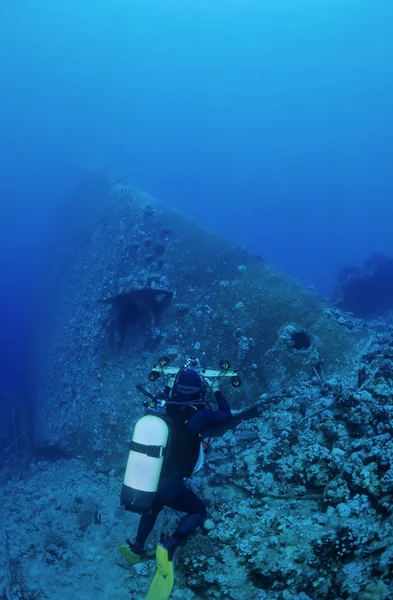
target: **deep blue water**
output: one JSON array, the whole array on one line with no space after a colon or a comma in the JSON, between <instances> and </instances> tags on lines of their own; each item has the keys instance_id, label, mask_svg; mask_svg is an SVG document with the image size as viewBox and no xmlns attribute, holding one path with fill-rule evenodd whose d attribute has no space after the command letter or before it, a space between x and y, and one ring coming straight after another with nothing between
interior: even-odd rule
<instances>
[{"instance_id":1,"label":"deep blue water","mask_svg":"<svg viewBox=\"0 0 393 600\"><path fill-rule=\"evenodd\" d=\"M30 299L39 261L61 200L85 169L100 169L125 178L194 217L211 229L240 243L308 285L313 284L323 294L329 293L337 271L350 262L360 262L367 254L377 250L393 254L393 183L392 160L393 128L393 2L387 0L115 0L22 1L0 3L0 257L1 273L0 320L1 342L0 388L27 381L26 336L34 311Z\"/></svg>"}]
</instances>

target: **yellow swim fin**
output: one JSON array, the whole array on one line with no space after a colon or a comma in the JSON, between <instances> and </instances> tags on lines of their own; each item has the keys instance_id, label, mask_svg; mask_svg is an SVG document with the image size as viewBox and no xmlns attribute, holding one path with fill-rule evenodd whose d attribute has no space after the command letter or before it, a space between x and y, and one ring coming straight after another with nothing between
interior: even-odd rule
<instances>
[{"instance_id":1,"label":"yellow swim fin","mask_svg":"<svg viewBox=\"0 0 393 600\"><path fill-rule=\"evenodd\" d=\"M157 570L145 600L168 600L171 594L173 588L174 582L173 562L168 558L168 550L161 544L157 544L156 557Z\"/></svg>"},{"instance_id":2,"label":"yellow swim fin","mask_svg":"<svg viewBox=\"0 0 393 600\"><path fill-rule=\"evenodd\" d=\"M117 552L131 564L133 565L138 563L140 560L140 555L133 553L129 544L128 543L120 545L117 549Z\"/></svg>"}]
</instances>

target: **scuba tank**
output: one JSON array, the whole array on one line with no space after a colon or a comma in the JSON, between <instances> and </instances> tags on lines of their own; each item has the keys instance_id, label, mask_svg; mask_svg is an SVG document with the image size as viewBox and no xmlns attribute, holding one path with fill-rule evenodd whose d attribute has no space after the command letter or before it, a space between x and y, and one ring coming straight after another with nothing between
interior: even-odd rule
<instances>
[{"instance_id":1,"label":"scuba tank","mask_svg":"<svg viewBox=\"0 0 393 600\"><path fill-rule=\"evenodd\" d=\"M170 400L171 387L160 388L154 396L138 384L135 388L149 398L144 403L147 414L138 420L135 426L129 448L129 454L121 492L120 503L125 510L141 514L148 512L153 506L160 479L166 452L169 448L170 428L171 420L167 415L168 406L176 406L180 408L178 402ZM201 449L198 461L198 471L203 463L203 453Z\"/></svg>"},{"instance_id":2,"label":"scuba tank","mask_svg":"<svg viewBox=\"0 0 393 600\"><path fill-rule=\"evenodd\" d=\"M137 421L133 433L128 460L121 492L121 504L126 510L142 514L150 510L153 505L159 482L169 435L169 429L167 423L160 417L152 414L148 414Z\"/></svg>"}]
</instances>

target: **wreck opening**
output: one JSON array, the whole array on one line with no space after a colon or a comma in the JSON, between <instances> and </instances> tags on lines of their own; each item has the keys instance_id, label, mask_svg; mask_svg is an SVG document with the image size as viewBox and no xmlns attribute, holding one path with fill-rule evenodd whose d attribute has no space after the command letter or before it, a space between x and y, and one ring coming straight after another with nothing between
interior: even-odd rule
<instances>
[{"instance_id":1,"label":"wreck opening","mask_svg":"<svg viewBox=\"0 0 393 600\"><path fill-rule=\"evenodd\" d=\"M298 351L304 351L308 350L311 346L312 342L311 337L306 330L300 330L292 333L291 336L292 344L292 348Z\"/></svg>"},{"instance_id":2,"label":"wreck opening","mask_svg":"<svg viewBox=\"0 0 393 600\"><path fill-rule=\"evenodd\" d=\"M308 352L311 348L313 344L313 336L305 329L291 325L286 325L280 329L279 334L279 339L282 344L286 347L287 351L299 353L303 353Z\"/></svg>"},{"instance_id":3,"label":"wreck opening","mask_svg":"<svg viewBox=\"0 0 393 600\"><path fill-rule=\"evenodd\" d=\"M118 330L119 338L119 349L123 346L129 327L136 326L143 329L156 325L169 305L173 296L173 292L166 290L145 287L147 288L137 288L124 293L117 294L102 301L113 306L116 315L115 322Z\"/></svg>"}]
</instances>

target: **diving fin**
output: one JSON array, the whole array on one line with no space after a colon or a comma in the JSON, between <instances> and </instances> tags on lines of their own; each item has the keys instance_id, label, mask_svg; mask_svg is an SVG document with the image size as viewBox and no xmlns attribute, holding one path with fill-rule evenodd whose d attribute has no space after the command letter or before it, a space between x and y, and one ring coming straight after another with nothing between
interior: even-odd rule
<instances>
[{"instance_id":1,"label":"diving fin","mask_svg":"<svg viewBox=\"0 0 393 600\"><path fill-rule=\"evenodd\" d=\"M132 552L130 544L127 542L126 544L122 544L117 548L117 552L131 564L133 565L138 563L140 560L141 556Z\"/></svg>"},{"instance_id":2,"label":"diving fin","mask_svg":"<svg viewBox=\"0 0 393 600\"><path fill-rule=\"evenodd\" d=\"M157 570L145 600L168 600L171 594L173 588L174 582L173 562L168 558L168 549L161 544L157 544L156 557Z\"/></svg>"}]
</instances>

